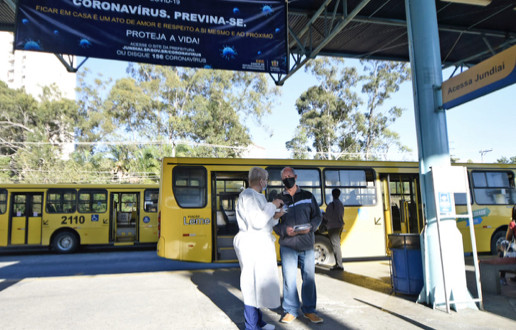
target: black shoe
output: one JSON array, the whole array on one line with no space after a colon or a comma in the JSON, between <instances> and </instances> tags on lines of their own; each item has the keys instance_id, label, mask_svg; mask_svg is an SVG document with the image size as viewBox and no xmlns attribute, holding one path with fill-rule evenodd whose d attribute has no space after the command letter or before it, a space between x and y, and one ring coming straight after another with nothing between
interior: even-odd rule
<instances>
[{"instance_id":1,"label":"black shoe","mask_svg":"<svg viewBox=\"0 0 516 330\"><path fill-rule=\"evenodd\" d=\"M329 269L333 271L334 270L344 271L344 268L340 266L336 265L332 267Z\"/></svg>"}]
</instances>

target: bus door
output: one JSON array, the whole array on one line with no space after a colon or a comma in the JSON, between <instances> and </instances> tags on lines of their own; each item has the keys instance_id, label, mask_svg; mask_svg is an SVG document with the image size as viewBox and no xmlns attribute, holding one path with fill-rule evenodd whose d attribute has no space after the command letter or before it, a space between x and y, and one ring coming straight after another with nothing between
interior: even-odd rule
<instances>
[{"instance_id":1,"label":"bus door","mask_svg":"<svg viewBox=\"0 0 516 330\"><path fill-rule=\"evenodd\" d=\"M421 204L418 174L383 174L381 177L382 184L384 191L384 198L385 208L384 206L385 217L391 224L390 228L392 233L420 233L423 226Z\"/></svg>"},{"instance_id":2,"label":"bus door","mask_svg":"<svg viewBox=\"0 0 516 330\"><path fill-rule=\"evenodd\" d=\"M138 230L137 226L139 222L139 212L140 208L139 204L140 196L139 192L112 192L110 198L111 202L110 213L110 224L111 230L110 241L121 243L125 242L128 243L133 243L138 240Z\"/></svg>"},{"instance_id":3,"label":"bus door","mask_svg":"<svg viewBox=\"0 0 516 330\"><path fill-rule=\"evenodd\" d=\"M14 245L31 244L41 244L42 214L42 209L43 193L32 193L13 193L12 198L9 226L10 226L10 244Z\"/></svg>"},{"instance_id":4,"label":"bus door","mask_svg":"<svg viewBox=\"0 0 516 330\"><path fill-rule=\"evenodd\" d=\"M215 227L213 231L215 237L213 241L215 242L214 253L213 260L236 260L237 258L234 250L233 243L234 236L238 233L238 226L236 218L236 205L240 192L244 190L247 186L248 172L212 172L212 219L217 219L213 222Z\"/></svg>"}]
</instances>

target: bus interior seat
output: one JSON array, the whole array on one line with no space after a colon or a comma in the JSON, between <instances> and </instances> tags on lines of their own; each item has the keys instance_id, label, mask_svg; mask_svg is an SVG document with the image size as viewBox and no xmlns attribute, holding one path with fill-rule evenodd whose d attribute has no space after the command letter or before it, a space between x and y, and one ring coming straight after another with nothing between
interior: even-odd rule
<instances>
[{"instance_id":1,"label":"bus interior seat","mask_svg":"<svg viewBox=\"0 0 516 330\"><path fill-rule=\"evenodd\" d=\"M413 201L412 201L408 203L408 207L409 215L412 219L412 217L417 217L417 204Z\"/></svg>"},{"instance_id":2,"label":"bus interior seat","mask_svg":"<svg viewBox=\"0 0 516 330\"><path fill-rule=\"evenodd\" d=\"M225 209L223 201L226 200L230 200L233 202L232 205L236 205L236 199L237 201L239 194L237 193L233 193L235 194L231 194L224 196L220 196L220 210L222 213L222 215L226 225L231 223L235 223L237 222L236 217L236 213L234 209Z\"/></svg>"},{"instance_id":3,"label":"bus interior seat","mask_svg":"<svg viewBox=\"0 0 516 330\"><path fill-rule=\"evenodd\" d=\"M228 212L224 207L223 203L223 199L221 197L220 202L220 211L217 212L220 212L222 216L223 224L221 225L226 225L230 223L230 220L228 214L229 210Z\"/></svg>"},{"instance_id":4,"label":"bus interior seat","mask_svg":"<svg viewBox=\"0 0 516 330\"><path fill-rule=\"evenodd\" d=\"M227 225L227 217L224 212L219 210L218 212L217 210L217 226L223 226Z\"/></svg>"},{"instance_id":5,"label":"bus interior seat","mask_svg":"<svg viewBox=\"0 0 516 330\"><path fill-rule=\"evenodd\" d=\"M128 225L130 221L130 217L131 213L129 212L118 212L117 219L117 225Z\"/></svg>"},{"instance_id":6,"label":"bus interior seat","mask_svg":"<svg viewBox=\"0 0 516 330\"><path fill-rule=\"evenodd\" d=\"M237 221L236 216L236 212L234 211L225 211L228 221L228 223L236 223Z\"/></svg>"},{"instance_id":7,"label":"bus interior seat","mask_svg":"<svg viewBox=\"0 0 516 330\"><path fill-rule=\"evenodd\" d=\"M56 209L53 204L48 203L50 204L47 205L47 212L50 213L56 213Z\"/></svg>"},{"instance_id":8,"label":"bus interior seat","mask_svg":"<svg viewBox=\"0 0 516 330\"><path fill-rule=\"evenodd\" d=\"M401 230L401 215L400 210L397 204L393 203L391 205L391 216L393 229L394 231L398 231Z\"/></svg>"},{"instance_id":9,"label":"bus interior seat","mask_svg":"<svg viewBox=\"0 0 516 330\"><path fill-rule=\"evenodd\" d=\"M138 216L137 211L132 211L131 214L130 220L130 224L132 224L132 225L136 223L138 218Z\"/></svg>"}]
</instances>

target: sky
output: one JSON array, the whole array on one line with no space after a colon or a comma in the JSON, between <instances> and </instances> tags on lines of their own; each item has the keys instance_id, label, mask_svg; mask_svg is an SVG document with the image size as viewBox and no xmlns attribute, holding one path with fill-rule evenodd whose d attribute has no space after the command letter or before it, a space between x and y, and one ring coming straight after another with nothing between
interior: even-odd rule
<instances>
[{"instance_id":1,"label":"sky","mask_svg":"<svg viewBox=\"0 0 516 330\"><path fill-rule=\"evenodd\" d=\"M516 83L500 90L446 111L446 116L450 153L453 157L465 162L469 160L476 162L494 163L500 158L504 156L508 158L516 156ZM264 129L249 122L250 132L254 144L265 149L265 158L290 158L291 154L285 147L285 142L291 139L294 135L299 119L295 106L296 99L309 87L317 84L317 80L302 68L288 78L281 88L282 94L269 115L262 121L269 127ZM399 91L392 96L385 106L385 110L395 105L404 109L403 115L389 128L399 134L402 143L411 149L412 153L396 156L398 160L408 160L417 161L417 144L413 97L412 92L412 82L408 81L402 84ZM109 60L93 59L89 58L83 66L91 70L91 77L95 77L99 71L106 77L111 77L115 80L126 76L126 70L128 62ZM360 67L359 60L345 59L345 65ZM443 71L443 81L449 79L453 69Z\"/></svg>"}]
</instances>

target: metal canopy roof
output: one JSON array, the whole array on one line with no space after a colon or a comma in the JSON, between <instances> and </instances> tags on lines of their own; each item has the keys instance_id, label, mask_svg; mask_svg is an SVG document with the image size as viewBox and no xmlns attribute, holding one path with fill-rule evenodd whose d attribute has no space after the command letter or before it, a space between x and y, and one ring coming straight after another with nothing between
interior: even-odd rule
<instances>
[{"instance_id":1,"label":"metal canopy roof","mask_svg":"<svg viewBox=\"0 0 516 330\"><path fill-rule=\"evenodd\" d=\"M379 59L409 61L408 38L406 23L405 0L299 0L289 2L288 24L289 28L289 49L294 61L291 65L291 74L301 67L309 58L313 58L317 55L347 57L365 59ZM441 62L443 67L456 66L471 66L484 60L516 43L516 0L492 0L488 7L435 0L437 11L441 53ZM277 79L280 84L288 77L278 77Z\"/></svg>"},{"instance_id":2,"label":"metal canopy roof","mask_svg":"<svg viewBox=\"0 0 516 330\"><path fill-rule=\"evenodd\" d=\"M344 57L409 61L408 40L405 12L405 0L290 0L288 6L289 48L291 56L291 72L287 75L272 76L276 83L281 84L310 59L318 55ZM480 62L516 43L516 0L493 0L486 6L481 6L445 1L435 0L437 9L442 67L457 66L470 66ZM15 11L17 0L0 0L0 30L14 31ZM461 0L466 3L474 0Z\"/></svg>"}]
</instances>

